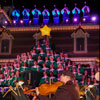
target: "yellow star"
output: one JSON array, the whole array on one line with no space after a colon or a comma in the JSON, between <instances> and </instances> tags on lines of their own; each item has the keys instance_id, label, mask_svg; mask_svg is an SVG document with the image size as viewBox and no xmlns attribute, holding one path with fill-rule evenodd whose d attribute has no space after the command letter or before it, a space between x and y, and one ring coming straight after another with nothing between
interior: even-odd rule
<instances>
[{"instance_id":1,"label":"yellow star","mask_svg":"<svg viewBox=\"0 0 100 100\"><path fill-rule=\"evenodd\" d=\"M50 36L50 34L51 28L50 28L46 25L44 25L44 27L40 29L41 33L42 36L46 36L44 35Z\"/></svg>"}]
</instances>

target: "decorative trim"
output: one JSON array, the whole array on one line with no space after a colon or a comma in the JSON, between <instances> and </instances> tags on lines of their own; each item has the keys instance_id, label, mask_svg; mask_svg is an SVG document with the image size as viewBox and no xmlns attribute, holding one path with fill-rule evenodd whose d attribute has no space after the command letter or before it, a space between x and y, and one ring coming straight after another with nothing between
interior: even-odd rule
<instances>
[{"instance_id":1,"label":"decorative trim","mask_svg":"<svg viewBox=\"0 0 100 100\"><path fill-rule=\"evenodd\" d=\"M31 26L27 27L7 27L11 32L15 32L24 31L39 31L41 27L41 26L34 27L36 26L30 27ZM80 26L76 25L64 26L63 25L59 26L52 26L48 25L51 29L53 31L61 31L70 30L74 30L78 28ZM99 27L99 25L82 25L81 27L86 30L95 30L93 29L98 30L99 30L100 25ZM2 28L0 28L0 31L2 31Z\"/></svg>"},{"instance_id":2,"label":"decorative trim","mask_svg":"<svg viewBox=\"0 0 100 100\"><path fill-rule=\"evenodd\" d=\"M72 38L74 38L74 46L73 44L74 48L74 51L72 52L76 53L80 53L78 54L83 53L87 53L87 37L89 37L89 34L88 33L84 31L84 29L79 27L79 28L76 29L71 35ZM77 45L76 41L77 39L77 38L84 38L84 51L79 50L81 51L77 51L76 47Z\"/></svg>"}]
</instances>

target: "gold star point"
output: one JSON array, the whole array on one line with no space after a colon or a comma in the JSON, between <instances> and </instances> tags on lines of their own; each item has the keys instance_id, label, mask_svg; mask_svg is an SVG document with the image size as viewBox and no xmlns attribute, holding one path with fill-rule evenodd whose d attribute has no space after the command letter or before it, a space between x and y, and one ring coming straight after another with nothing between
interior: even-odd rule
<instances>
[{"instance_id":1,"label":"gold star point","mask_svg":"<svg viewBox=\"0 0 100 100\"><path fill-rule=\"evenodd\" d=\"M50 34L51 28L50 28L46 25L45 24L43 28L40 28L41 34L43 36L48 35L46 36L50 36Z\"/></svg>"}]
</instances>

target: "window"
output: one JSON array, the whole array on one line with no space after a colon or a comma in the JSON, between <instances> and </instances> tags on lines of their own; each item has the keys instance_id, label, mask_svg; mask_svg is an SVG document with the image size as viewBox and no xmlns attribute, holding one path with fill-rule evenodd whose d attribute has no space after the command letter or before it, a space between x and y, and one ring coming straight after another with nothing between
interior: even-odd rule
<instances>
[{"instance_id":1,"label":"window","mask_svg":"<svg viewBox=\"0 0 100 100\"><path fill-rule=\"evenodd\" d=\"M13 36L11 35L7 35L9 34L5 31L3 31L0 36L0 55L10 55L11 54L12 46L12 42Z\"/></svg>"},{"instance_id":2,"label":"window","mask_svg":"<svg viewBox=\"0 0 100 100\"><path fill-rule=\"evenodd\" d=\"M89 35L86 31L85 33L85 30L80 27L78 28L72 33L71 37L74 38L74 48L73 52L76 53L87 53L87 37L89 37Z\"/></svg>"}]
</instances>

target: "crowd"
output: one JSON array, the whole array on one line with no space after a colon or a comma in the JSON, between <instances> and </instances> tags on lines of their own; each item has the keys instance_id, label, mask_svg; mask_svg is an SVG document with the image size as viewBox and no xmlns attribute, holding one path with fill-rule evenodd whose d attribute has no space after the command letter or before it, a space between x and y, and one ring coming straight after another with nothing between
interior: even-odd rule
<instances>
[{"instance_id":1,"label":"crowd","mask_svg":"<svg viewBox=\"0 0 100 100\"><path fill-rule=\"evenodd\" d=\"M75 64L75 62L72 62L68 56L68 54L66 53L60 52L62 53L57 53L55 50L54 52L48 40L44 39L41 40L36 41L36 44L34 45L32 50L26 53L22 53L21 55L17 55L17 57L15 61L11 63L5 63L5 65L1 65L0 68L0 85L3 86L15 86L17 81L21 80L25 80L24 79L25 76L20 76L21 71L22 72L29 71L39 72L43 73L43 77L41 77L39 85L40 84L49 83L50 81L52 82L56 82L60 80L60 72L62 72L64 70L69 70L73 73L75 77L75 81L80 85L78 86L83 86L93 84L97 89L97 96L99 92L99 85L98 81L96 81L95 77L95 73L99 70L95 68L91 68L91 66L89 65L86 66L79 63L80 64Z\"/></svg>"}]
</instances>

